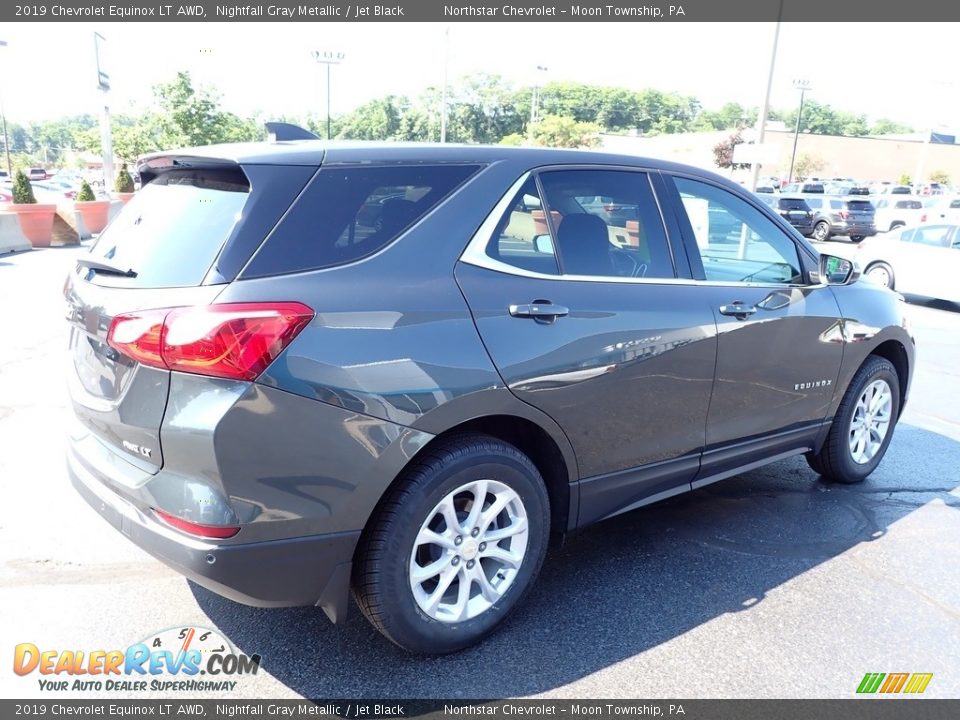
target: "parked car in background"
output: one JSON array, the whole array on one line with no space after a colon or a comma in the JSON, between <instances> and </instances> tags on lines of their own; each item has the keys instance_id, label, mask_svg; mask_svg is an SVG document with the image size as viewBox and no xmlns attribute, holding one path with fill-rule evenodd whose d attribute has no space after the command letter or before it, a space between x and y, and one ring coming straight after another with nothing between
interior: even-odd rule
<instances>
[{"instance_id":1,"label":"parked car in background","mask_svg":"<svg viewBox=\"0 0 960 720\"><path fill-rule=\"evenodd\" d=\"M814 224L814 214L810 206L803 197L782 195L773 196L769 195L763 195L759 198L782 217L803 235L808 236L812 235Z\"/></svg>"},{"instance_id":2,"label":"parked car in background","mask_svg":"<svg viewBox=\"0 0 960 720\"><path fill-rule=\"evenodd\" d=\"M47 172L44 168L38 167L30 167L26 172L28 179L32 181L41 181L47 179L49 176Z\"/></svg>"},{"instance_id":3,"label":"parked car in background","mask_svg":"<svg viewBox=\"0 0 960 720\"><path fill-rule=\"evenodd\" d=\"M818 181L808 181L789 184L783 188L782 192L787 193L820 194L825 193L825 187L823 183Z\"/></svg>"},{"instance_id":4,"label":"parked car in background","mask_svg":"<svg viewBox=\"0 0 960 720\"><path fill-rule=\"evenodd\" d=\"M69 185L50 181L42 181L38 182L31 182L34 192L38 202L57 203L75 199L77 193L76 189Z\"/></svg>"},{"instance_id":5,"label":"parked car in background","mask_svg":"<svg viewBox=\"0 0 960 720\"><path fill-rule=\"evenodd\" d=\"M956 224L960 224L960 196L954 195L942 195L923 199L924 212L921 222L942 222Z\"/></svg>"},{"instance_id":6,"label":"parked car in background","mask_svg":"<svg viewBox=\"0 0 960 720\"><path fill-rule=\"evenodd\" d=\"M321 606L333 620L343 621L352 591L363 614L392 642L415 653L451 652L473 644L498 628L534 584L551 538L785 456L804 455L815 472L838 482L861 482L881 463L907 398L915 350L897 294L857 279L854 263L818 253L762 202L723 177L693 167L632 156L554 149L291 141L201 147L147 156L138 166L145 185L71 269L64 287L70 336L66 360L72 409L66 464L76 490L123 535L212 591L258 606ZM362 237L353 231L369 199L402 192L412 207ZM711 220L723 215L740 228L740 248L716 242ZM622 226L605 204L639 211Z\"/></svg>"},{"instance_id":7,"label":"parked car in background","mask_svg":"<svg viewBox=\"0 0 960 720\"><path fill-rule=\"evenodd\" d=\"M0 203L11 203L13 198L11 188L4 186L0 186Z\"/></svg>"},{"instance_id":8,"label":"parked car in background","mask_svg":"<svg viewBox=\"0 0 960 720\"><path fill-rule=\"evenodd\" d=\"M900 292L960 303L960 284L957 280L960 275L960 225L935 223L905 227L865 240L853 250L847 249L838 253L856 260L867 278ZM830 251L837 247L831 244Z\"/></svg>"},{"instance_id":9,"label":"parked car in background","mask_svg":"<svg viewBox=\"0 0 960 720\"><path fill-rule=\"evenodd\" d=\"M845 236L854 242L876 234L875 213L873 205L868 198L860 196L843 197L812 194L802 196L814 213L814 224L812 236L815 240L825 241L837 236Z\"/></svg>"},{"instance_id":10,"label":"parked car in background","mask_svg":"<svg viewBox=\"0 0 960 720\"><path fill-rule=\"evenodd\" d=\"M875 210L875 224L879 232L886 232L904 226L917 224L924 221L925 212L923 200L915 196L893 195L882 195L871 200Z\"/></svg>"},{"instance_id":11,"label":"parked car in background","mask_svg":"<svg viewBox=\"0 0 960 720\"><path fill-rule=\"evenodd\" d=\"M867 186L846 182L830 182L825 184L825 194L849 196L850 195L870 195L869 189Z\"/></svg>"}]
</instances>

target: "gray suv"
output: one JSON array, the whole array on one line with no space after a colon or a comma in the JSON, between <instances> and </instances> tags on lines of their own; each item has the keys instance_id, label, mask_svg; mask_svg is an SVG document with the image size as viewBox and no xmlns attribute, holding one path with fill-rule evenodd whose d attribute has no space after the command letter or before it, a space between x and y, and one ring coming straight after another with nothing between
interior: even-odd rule
<instances>
[{"instance_id":1,"label":"gray suv","mask_svg":"<svg viewBox=\"0 0 960 720\"><path fill-rule=\"evenodd\" d=\"M827 241L836 236L846 236L851 240L857 242L877 234L877 228L875 222L875 209L869 198L862 196L836 196L812 194L803 194L803 198L814 212L814 222L811 237L819 241Z\"/></svg>"},{"instance_id":2,"label":"gray suv","mask_svg":"<svg viewBox=\"0 0 960 720\"><path fill-rule=\"evenodd\" d=\"M217 146L153 154L138 162L143 187L71 271L64 288L70 332L69 383L74 418L69 431L68 466L74 487L123 535L194 581L234 600L258 606L319 605L335 623L346 615L351 589L362 612L389 640L413 652L448 652L469 646L495 629L531 588L551 542L578 528L787 456L805 454L813 470L834 482L866 479L885 454L906 399L915 358L899 296L873 283L859 283L852 263L818 254L773 210L720 176L672 163L590 152L474 146L320 143L281 125L273 142Z\"/></svg>"}]
</instances>

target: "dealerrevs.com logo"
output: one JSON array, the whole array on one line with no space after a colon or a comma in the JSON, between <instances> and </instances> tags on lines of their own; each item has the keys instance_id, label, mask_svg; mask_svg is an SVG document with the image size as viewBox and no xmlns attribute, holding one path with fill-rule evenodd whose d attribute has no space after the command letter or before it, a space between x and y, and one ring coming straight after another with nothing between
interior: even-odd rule
<instances>
[{"instance_id":1,"label":"dealerrevs.com logo","mask_svg":"<svg viewBox=\"0 0 960 720\"><path fill-rule=\"evenodd\" d=\"M32 643L19 643L14 650L14 672L22 677L37 673L42 677L37 679L40 689L46 691L113 691L120 692L167 691L199 692L206 691L233 691L238 683L234 678L257 673L262 658L257 653L250 656L237 652L229 642L216 631L200 627L167 628L121 650L70 650L42 649Z\"/></svg>"}]
</instances>

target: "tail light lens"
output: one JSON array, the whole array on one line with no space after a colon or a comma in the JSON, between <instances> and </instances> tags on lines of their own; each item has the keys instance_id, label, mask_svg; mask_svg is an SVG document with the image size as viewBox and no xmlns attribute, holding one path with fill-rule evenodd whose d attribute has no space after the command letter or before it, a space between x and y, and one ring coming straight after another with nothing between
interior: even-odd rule
<instances>
[{"instance_id":1,"label":"tail light lens","mask_svg":"<svg viewBox=\"0 0 960 720\"><path fill-rule=\"evenodd\" d=\"M256 379L314 317L314 312L302 303L242 303L155 310L119 315L113 319L107 339L109 345L125 355L145 365L196 374L247 381Z\"/></svg>"},{"instance_id":2,"label":"tail light lens","mask_svg":"<svg viewBox=\"0 0 960 720\"><path fill-rule=\"evenodd\" d=\"M922 214L920 218L920 222L926 222L927 220L927 216L924 212L924 214Z\"/></svg>"},{"instance_id":3,"label":"tail light lens","mask_svg":"<svg viewBox=\"0 0 960 720\"><path fill-rule=\"evenodd\" d=\"M846 210L841 210L839 213L841 219L846 220L847 220L849 216L849 212Z\"/></svg>"}]
</instances>

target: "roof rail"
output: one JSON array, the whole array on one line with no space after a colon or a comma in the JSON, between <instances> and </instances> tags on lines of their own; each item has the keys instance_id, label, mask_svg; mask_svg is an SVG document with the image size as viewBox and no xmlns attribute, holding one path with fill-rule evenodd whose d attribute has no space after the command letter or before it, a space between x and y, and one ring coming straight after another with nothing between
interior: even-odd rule
<instances>
[{"instance_id":1,"label":"roof rail","mask_svg":"<svg viewBox=\"0 0 960 720\"><path fill-rule=\"evenodd\" d=\"M276 142L298 140L319 140L318 136L299 126L283 122L266 122L265 124L268 134L268 142L274 143Z\"/></svg>"}]
</instances>

